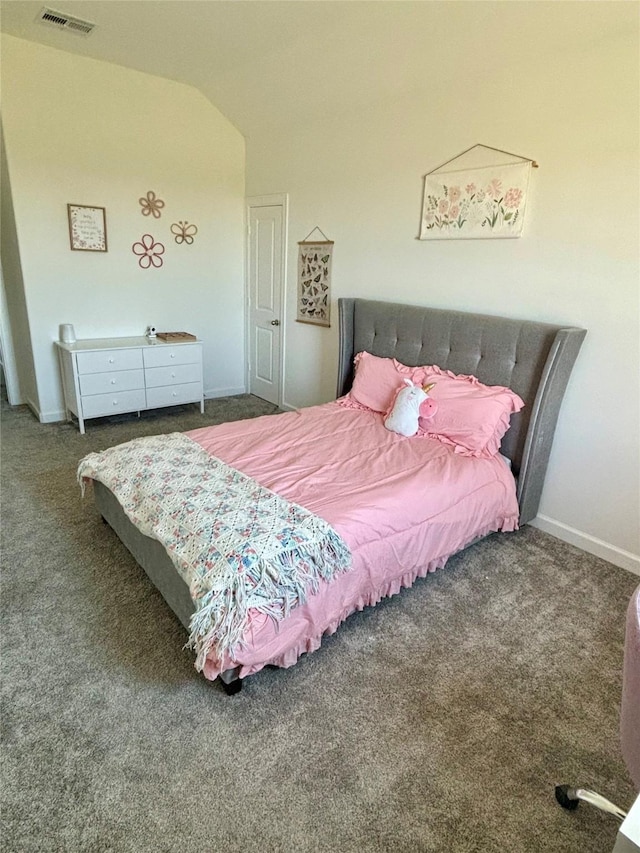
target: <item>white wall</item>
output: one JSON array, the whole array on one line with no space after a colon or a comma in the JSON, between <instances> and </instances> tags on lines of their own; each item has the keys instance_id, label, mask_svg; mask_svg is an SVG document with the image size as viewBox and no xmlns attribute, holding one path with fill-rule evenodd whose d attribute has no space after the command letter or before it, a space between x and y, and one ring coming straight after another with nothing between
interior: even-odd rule
<instances>
[{"instance_id":1,"label":"white wall","mask_svg":"<svg viewBox=\"0 0 640 853\"><path fill-rule=\"evenodd\" d=\"M60 378L53 345L61 322L73 322L78 338L143 334L149 323L160 329L191 331L204 341L206 396L244 391L244 139L212 104L193 88L110 64L95 61L4 35L2 39L2 114L37 387L37 399L28 399L43 421L63 418ZM106 207L108 253L70 251L66 203ZM162 268L142 270L131 247L147 232L166 246ZM169 226L180 219L196 224L198 232L193 245L176 245ZM167 203L159 220L142 216L138 199L152 190ZM17 271L4 266L8 293Z\"/></svg>"},{"instance_id":2,"label":"white wall","mask_svg":"<svg viewBox=\"0 0 640 853\"><path fill-rule=\"evenodd\" d=\"M297 407L327 400L334 396L337 356L337 323L329 330L295 323L296 244L317 224L334 243L333 298L359 296L462 309L584 326L589 332L573 373L560 417L538 521L546 530L640 573L639 517L638 288L638 18L629 4L611 4L611 14L627 16L627 36L577 50L568 42L560 54L549 56L546 44L540 44L539 57L490 77L483 74L482 50L500 47L500 15L492 33L478 33L478 56L468 57L469 77L452 85L425 75L404 98L389 99L333 117L329 113L314 120L311 108L302 123L298 115L247 141L247 194L290 193L285 402ZM423 174L478 141L536 159L523 238L515 240L417 242ZM571 4L577 16L588 14L585 4ZM549 26L553 26L554 4L548 4Z\"/></svg>"}]
</instances>

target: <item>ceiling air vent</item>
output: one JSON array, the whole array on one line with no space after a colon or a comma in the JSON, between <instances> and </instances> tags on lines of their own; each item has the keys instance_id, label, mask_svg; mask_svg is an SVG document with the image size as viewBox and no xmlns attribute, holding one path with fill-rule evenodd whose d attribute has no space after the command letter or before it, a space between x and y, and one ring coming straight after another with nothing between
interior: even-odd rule
<instances>
[{"instance_id":1,"label":"ceiling air vent","mask_svg":"<svg viewBox=\"0 0 640 853\"><path fill-rule=\"evenodd\" d=\"M96 25L93 23L61 13L44 6L36 18L37 21L59 29L68 30L83 35L88 35L92 32Z\"/></svg>"}]
</instances>

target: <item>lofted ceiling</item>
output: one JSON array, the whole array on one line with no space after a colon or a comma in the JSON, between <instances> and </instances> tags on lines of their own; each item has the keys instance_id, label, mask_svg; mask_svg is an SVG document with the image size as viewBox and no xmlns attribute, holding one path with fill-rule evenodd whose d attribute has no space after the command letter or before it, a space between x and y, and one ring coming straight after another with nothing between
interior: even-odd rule
<instances>
[{"instance_id":1,"label":"lofted ceiling","mask_svg":"<svg viewBox=\"0 0 640 853\"><path fill-rule=\"evenodd\" d=\"M426 109L430 95L453 78L464 84L465 75L487 74L498 69L522 67L541 56L588 48L593 42L616 36L628 25L626 16L612 13L615 7L636 5L613 2L565 2L561 0L315 0L61 0L1 0L0 29L10 35L184 83L199 88L247 138L273 123L289 123L305 104L313 103L316 114L340 113L417 90L424 92ZM44 6L97 24L90 36L54 29L35 20Z\"/></svg>"}]
</instances>

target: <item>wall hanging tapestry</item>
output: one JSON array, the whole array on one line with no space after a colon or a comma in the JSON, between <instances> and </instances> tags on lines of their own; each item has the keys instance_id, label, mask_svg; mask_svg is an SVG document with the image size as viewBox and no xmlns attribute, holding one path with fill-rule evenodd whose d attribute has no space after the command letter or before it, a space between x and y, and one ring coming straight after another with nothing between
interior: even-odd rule
<instances>
[{"instance_id":1,"label":"wall hanging tapestry","mask_svg":"<svg viewBox=\"0 0 640 853\"><path fill-rule=\"evenodd\" d=\"M308 323L330 327L330 309L331 265L334 242L328 239L320 229L316 226L304 240L299 242L298 265L297 312L296 322ZM312 242L308 239L317 229L325 239Z\"/></svg>"},{"instance_id":2,"label":"wall hanging tapestry","mask_svg":"<svg viewBox=\"0 0 640 853\"><path fill-rule=\"evenodd\" d=\"M106 213L104 207L99 207L71 204L67 204L69 225L70 245L70 250L107 252Z\"/></svg>"},{"instance_id":3,"label":"wall hanging tapestry","mask_svg":"<svg viewBox=\"0 0 640 853\"><path fill-rule=\"evenodd\" d=\"M520 157L519 161L479 167L459 169L445 168L476 147L496 151L500 150L479 144L473 146L425 175L421 225L419 240L442 239L510 238L521 236L531 167L537 167L537 163L527 158ZM520 156L500 151L512 157Z\"/></svg>"}]
</instances>

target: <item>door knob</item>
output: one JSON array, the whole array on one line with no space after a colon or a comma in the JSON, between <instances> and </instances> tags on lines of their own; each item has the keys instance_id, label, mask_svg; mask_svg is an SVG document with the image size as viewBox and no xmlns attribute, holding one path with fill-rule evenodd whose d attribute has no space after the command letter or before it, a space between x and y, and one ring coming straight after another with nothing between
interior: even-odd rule
<instances>
[{"instance_id":1,"label":"door knob","mask_svg":"<svg viewBox=\"0 0 640 853\"><path fill-rule=\"evenodd\" d=\"M278 326L280 323L281 322L277 319L275 319L271 321L271 325L274 326Z\"/></svg>"}]
</instances>

